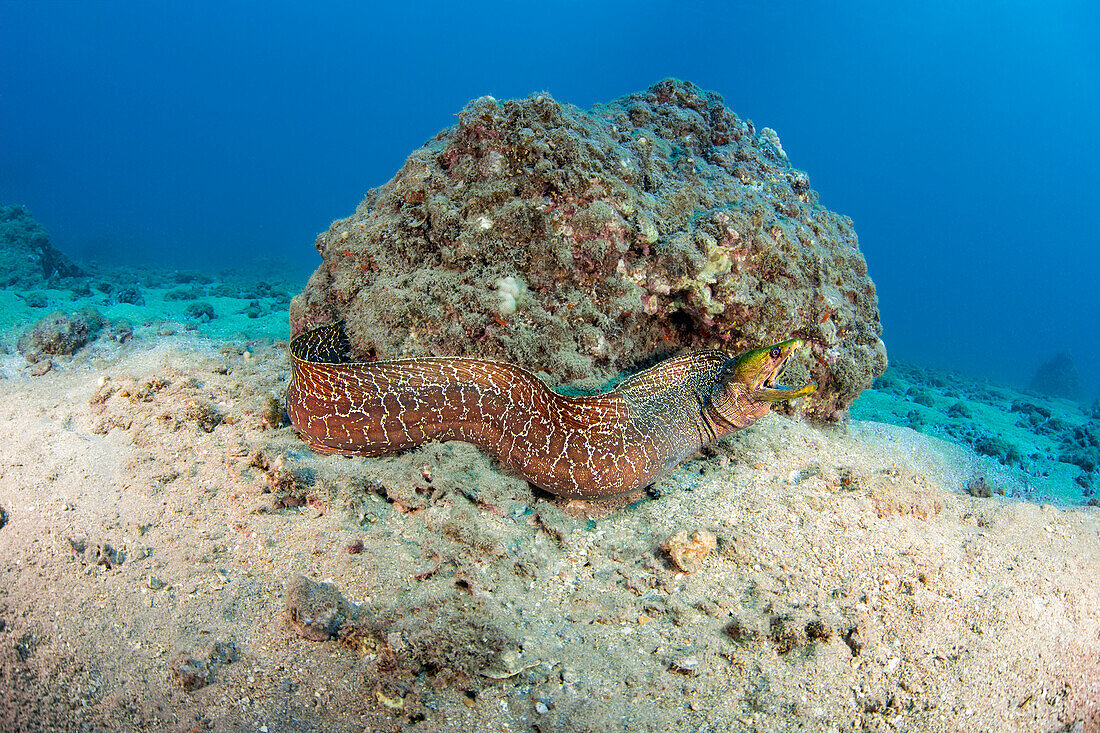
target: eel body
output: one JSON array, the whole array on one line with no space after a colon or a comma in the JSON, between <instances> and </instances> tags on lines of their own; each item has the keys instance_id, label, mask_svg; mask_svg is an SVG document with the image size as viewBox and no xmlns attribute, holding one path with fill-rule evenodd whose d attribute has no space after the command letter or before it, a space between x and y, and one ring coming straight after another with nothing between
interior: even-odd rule
<instances>
[{"instance_id":1,"label":"eel body","mask_svg":"<svg viewBox=\"0 0 1100 733\"><path fill-rule=\"evenodd\" d=\"M355 455L378 455L402 451L430 441L461 440L480 447L534 485L560 496L591 499L622 495L654 483L702 447L767 415L772 402L808 395L816 386L778 387L773 382L801 341L796 338L733 357L719 350L706 350L669 359L626 379L603 395L574 397L557 394L532 373L508 363L471 358L431 357L369 362L344 362L347 346L340 323L320 327L295 337L290 344L292 369L285 402L292 424L314 450Z\"/></svg>"}]
</instances>

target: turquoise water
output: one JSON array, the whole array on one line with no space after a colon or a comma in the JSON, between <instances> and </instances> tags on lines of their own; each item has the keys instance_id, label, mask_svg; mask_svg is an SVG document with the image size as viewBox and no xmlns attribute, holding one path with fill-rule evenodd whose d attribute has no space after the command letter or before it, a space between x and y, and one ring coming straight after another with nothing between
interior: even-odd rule
<instances>
[{"instance_id":1,"label":"turquoise water","mask_svg":"<svg viewBox=\"0 0 1100 733\"><path fill-rule=\"evenodd\" d=\"M1055 398L948 371L904 365L889 368L873 389L863 393L850 408L851 419L888 422L964 446L1013 470L1035 492L1033 498L1063 504L1096 503L1097 463L1100 458L1100 408L1061 398Z\"/></svg>"}]
</instances>

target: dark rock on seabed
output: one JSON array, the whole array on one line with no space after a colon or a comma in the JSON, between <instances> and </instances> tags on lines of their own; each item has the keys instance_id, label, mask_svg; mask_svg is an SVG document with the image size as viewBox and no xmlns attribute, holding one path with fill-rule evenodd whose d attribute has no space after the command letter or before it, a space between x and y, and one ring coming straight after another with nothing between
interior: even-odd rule
<instances>
[{"instance_id":1,"label":"dark rock on seabed","mask_svg":"<svg viewBox=\"0 0 1100 733\"><path fill-rule=\"evenodd\" d=\"M677 80L668 80L586 112L542 94L502 102L484 96L459 113L459 122L413 153L391 182L370 191L352 216L335 222L315 242L324 260L290 308L291 335L343 318L356 360L430 354L468 355L509 360L559 381L594 387L684 349L719 348L735 353L796 335L810 342L785 381L814 378L820 389L796 408L814 419L832 419L883 372L886 362L875 292L850 219L824 209L804 172L792 168L774 130L756 128L727 109L719 95Z\"/></svg>"},{"instance_id":2,"label":"dark rock on seabed","mask_svg":"<svg viewBox=\"0 0 1100 733\"><path fill-rule=\"evenodd\" d=\"M57 278L75 277L83 274L82 270L65 255L51 245L46 229L31 216L26 207L19 205L0 205L0 287L30 288L43 286Z\"/></svg>"},{"instance_id":3,"label":"dark rock on seabed","mask_svg":"<svg viewBox=\"0 0 1100 733\"><path fill-rule=\"evenodd\" d=\"M1038 393L1055 397L1061 397L1076 401L1082 401L1084 393L1079 372L1071 355L1067 352L1062 352L1041 365L1037 370L1029 384L1029 389Z\"/></svg>"},{"instance_id":4,"label":"dark rock on seabed","mask_svg":"<svg viewBox=\"0 0 1100 733\"><path fill-rule=\"evenodd\" d=\"M59 356L71 356L95 337L103 325L103 319L98 313L89 310L75 314L69 314L62 312L56 312L40 320L24 333L17 343L18 350L32 363L48 355Z\"/></svg>"}]
</instances>

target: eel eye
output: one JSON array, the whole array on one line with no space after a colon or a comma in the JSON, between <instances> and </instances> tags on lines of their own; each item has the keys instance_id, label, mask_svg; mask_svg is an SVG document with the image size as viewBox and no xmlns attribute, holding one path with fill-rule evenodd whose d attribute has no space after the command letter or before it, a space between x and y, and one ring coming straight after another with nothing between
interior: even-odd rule
<instances>
[{"instance_id":1,"label":"eel eye","mask_svg":"<svg viewBox=\"0 0 1100 733\"><path fill-rule=\"evenodd\" d=\"M770 357L773 359L778 359L782 351L777 347L773 347L770 351Z\"/></svg>"}]
</instances>

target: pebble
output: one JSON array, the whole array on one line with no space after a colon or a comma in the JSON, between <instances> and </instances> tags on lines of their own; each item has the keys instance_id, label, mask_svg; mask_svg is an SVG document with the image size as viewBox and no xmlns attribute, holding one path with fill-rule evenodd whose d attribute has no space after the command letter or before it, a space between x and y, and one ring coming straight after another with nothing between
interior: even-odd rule
<instances>
[{"instance_id":1,"label":"pebble","mask_svg":"<svg viewBox=\"0 0 1100 733\"><path fill-rule=\"evenodd\" d=\"M671 664L672 670L678 672L686 674L693 674L697 672L699 667L699 659L695 656L688 656L673 660Z\"/></svg>"},{"instance_id":2,"label":"pebble","mask_svg":"<svg viewBox=\"0 0 1100 733\"><path fill-rule=\"evenodd\" d=\"M694 573L700 569L704 560L710 552L716 548L717 542L715 535L709 531L699 530L693 533L689 539L686 530L679 530L662 543L661 548L667 555L674 566L679 570L686 573Z\"/></svg>"},{"instance_id":3,"label":"pebble","mask_svg":"<svg viewBox=\"0 0 1100 733\"><path fill-rule=\"evenodd\" d=\"M31 376L38 377L43 375L49 371L53 365L51 360L47 358L34 363L29 368L29 373Z\"/></svg>"}]
</instances>

